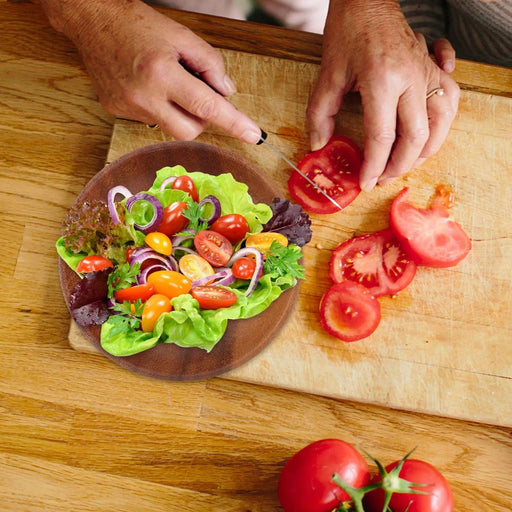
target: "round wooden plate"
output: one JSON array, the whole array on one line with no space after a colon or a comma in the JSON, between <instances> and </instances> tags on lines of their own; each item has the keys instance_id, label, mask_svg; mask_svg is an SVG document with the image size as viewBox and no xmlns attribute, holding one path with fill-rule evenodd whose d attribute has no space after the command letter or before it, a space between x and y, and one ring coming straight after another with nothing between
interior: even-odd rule
<instances>
[{"instance_id":1,"label":"round wooden plate","mask_svg":"<svg viewBox=\"0 0 512 512\"><path fill-rule=\"evenodd\" d=\"M231 320L223 337L209 353L199 348L183 348L173 344L160 344L150 350L130 356L118 357L105 352L100 346L100 327L79 327L87 340L120 366L137 373L154 378L178 381L199 380L220 375L245 363L262 351L278 333L292 311L299 293L299 283L294 288L287 290L264 312L250 319ZM203 172L212 174L231 173L237 181L246 183L254 201L268 203L281 194L275 184L258 168L240 156L225 149L198 142L164 142L143 147L127 154L107 165L91 180L77 197L75 204L94 199L106 200L108 190L117 185L124 185L133 193L148 189L155 179L156 171L166 166L183 165L188 172ZM59 258L59 275L64 298L69 308L69 294L80 278Z\"/></svg>"}]
</instances>

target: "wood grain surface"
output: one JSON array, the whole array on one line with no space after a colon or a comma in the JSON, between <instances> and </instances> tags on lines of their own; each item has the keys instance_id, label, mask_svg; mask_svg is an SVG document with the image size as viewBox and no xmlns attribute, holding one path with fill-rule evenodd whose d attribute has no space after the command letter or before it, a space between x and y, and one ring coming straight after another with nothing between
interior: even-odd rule
<instances>
[{"instance_id":1,"label":"wood grain surface","mask_svg":"<svg viewBox=\"0 0 512 512\"><path fill-rule=\"evenodd\" d=\"M510 512L512 500L512 439L509 428L404 411L221 378L183 384L146 378L124 370L103 356L71 350L68 341L69 315L58 284L55 244L65 214L83 187L105 165L115 120L102 110L74 47L51 29L37 5L0 3L0 232L2 247L0 266L0 510L7 512L114 512L211 510L264 512L281 510L276 495L277 478L286 459L309 442L326 437L339 437L364 448L387 464L417 446L415 455L436 465L449 481L454 492L456 512L488 511ZM489 95L483 104L464 94L463 105L476 105L472 117L489 135L506 132L510 118L503 123L501 99ZM481 130L467 136L470 129L458 136L476 144L477 161L485 169L488 161L499 157L504 174L512 162L501 144L480 144ZM512 88L512 71L472 64L479 87ZM160 136L135 125L118 123L113 134L133 146ZM488 182L478 191L490 200L486 207L475 210L475 220L494 208L492 201L511 199ZM271 138L291 157L301 135L274 129ZM259 51L272 55L271 35L263 27L252 42ZM178 13L199 32L213 32L209 19ZM501 268L492 265L493 249L499 247L497 239L486 251L497 284L504 281ZM488 403L508 399L499 389L488 388ZM274 113L263 107L261 121L271 128L285 124L271 124ZM299 108L294 101L282 101L287 116ZM408 375L396 374L394 386L407 385ZM320 284L304 300L304 306L318 297ZM231 25L226 22L221 33L227 42ZM210 140L224 142L220 133L209 132ZM274 174L289 172L275 161ZM300 51L301 34L293 33L296 48ZM318 350L328 357L331 349L325 343ZM268 375L273 367L261 364L263 375ZM411 299L423 296L423 283ZM475 290L474 316L480 314ZM493 326L480 343L492 338ZM505 365L506 354L494 354ZM507 319L496 320L498 331ZM282 40L291 45L289 31ZM372 227L370 209L367 227ZM255 107L265 105L262 97ZM349 356L357 363L359 354Z\"/></svg>"},{"instance_id":2,"label":"wood grain surface","mask_svg":"<svg viewBox=\"0 0 512 512\"><path fill-rule=\"evenodd\" d=\"M303 284L297 308L275 343L250 363L230 373L229 377L251 382L392 407L503 425L512 425L512 232L512 171L502 164L512 160L512 99L463 90L459 113L448 138L440 152L406 177L368 194L362 194L344 212L328 216L312 215L313 240L305 249L306 280ZM332 248L355 234L365 234L387 227L390 202L403 186L410 187L410 200L422 207L427 205L436 185L442 183L454 188L458 199L452 213L473 239L473 248L468 258L456 267L448 269L419 268L413 283L396 297L382 299L383 317L377 331L367 339L353 344L342 343L322 332L318 320L318 304L329 283L327 268ZM242 110L258 120L270 136L270 141L296 163L307 150L305 111L308 96L316 77L318 65L225 50L223 54L230 73L238 79L239 94L232 101ZM198 139L237 151L255 163L278 184L284 196L288 196L286 186L290 170L268 148L246 146L212 128ZM110 161L140 146L166 137L139 124L119 120L115 125L109 156ZM347 102L337 120L337 132L350 136L362 145L362 124L358 99L354 97ZM284 79L293 75L293 94ZM73 346L80 346L80 341L72 338ZM502 397L498 400L489 400L489 396ZM476 115L487 111L493 115ZM255 82L254 76L265 77Z\"/></svg>"}]
</instances>

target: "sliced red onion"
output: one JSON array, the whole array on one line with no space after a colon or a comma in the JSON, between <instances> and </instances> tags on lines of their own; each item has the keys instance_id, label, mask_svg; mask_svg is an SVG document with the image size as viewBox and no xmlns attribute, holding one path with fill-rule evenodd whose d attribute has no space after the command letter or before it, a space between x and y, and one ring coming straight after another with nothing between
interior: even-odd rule
<instances>
[{"instance_id":1,"label":"sliced red onion","mask_svg":"<svg viewBox=\"0 0 512 512\"><path fill-rule=\"evenodd\" d=\"M231 269L223 268L222 270L215 273L211 275L196 280L191 283L192 287L205 285L214 282L213 284L217 285L222 284L226 286L232 283L235 279L232 273Z\"/></svg>"},{"instance_id":2,"label":"sliced red onion","mask_svg":"<svg viewBox=\"0 0 512 512\"><path fill-rule=\"evenodd\" d=\"M184 241L193 239L195 235L195 231L196 230L189 228L183 230L181 235L176 235L171 237L171 242L173 247L179 247Z\"/></svg>"},{"instance_id":3,"label":"sliced red onion","mask_svg":"<svg viewBox=\"0 0 512 512\"><path fill-rule=\"evenodd\" d=\"M207 218L200 216L199 221L206 222L210 225L221 216L221 205L219 200L216 196L208 195L202 199L199 203L199 213L205 205L210 204L213 206L213 212L211 216Z\"/></svg>"},{"instance_id":4,"label":"sliced red onion","mask_svg":"<svg viewBox=\"0 0 512 512\"><path fill-rule=\"evenodd\" d=\"M142 263L148 260L156 260L163 265L167 267L168 270L174 270L173 266L173 262L167 257L156 252L151 249L148 251L141 252L137 254L133 253L130 258L130 265L138 263Z\"/></svg>"},{"instance_id":5,"label":"sliced red onion","mask_svg":"<svg viewBox=\"0 0 512 512\"><path fill-rule=\"evenodd\" d=\"M160 224L163 216L163 207L160 201L156 197L146 193L142 192L129 197L126 202L126 207L130 212L135 203L141 201L149 202L153 208L153 218L146 224L134 224L134 227L146 234L156 230Z\"/></svg>"},{"instance_id":6,"label":"sliced red onion","mask_svg":"<svg viewBox=\"0 0 512 512\"><path fill-rule=\"evenodd\" d=\"M110 214L115 225L119 224L121 221L115 205L115 199L116 195L120 194L126 198L131 198L132 194L129 189L121 185L112 188L108 191L107 198L107 203L109 210Z\"/></svg>"},{"instance_id":7,"label":"sliced red onion","mask_svg":"<svg viewBox=\"0 0 512 512\"><path fill-rule=\"evenodd\" d=\"M137 277L137 280L138 284L143 284L147 283L147 279L148 275L155 271L162 270L169 270L169 267L162 263L156 263L152 265L149 265L142 270Z\"/></svg>"},{"instance_id":8,"label":"sliced red onion","mask_svg":"<svg viewBox=\"0 0 512 512\"><path fill-rule=\"evenodd\" d=\"M173 254L180 251L190 254L194 255L198 255L197 251L191 248L183 246L173 247Z\"/></svg>"},{"instance_id":9,"label":"sliced red onion","mask_svg":"<svg viewBox=\"0 0 512 512\"><path fill-rule=\"evenodd\" d=\"M257 249L250 247L246 247L237 251L230 259L227 265L231 267L235 261L242 257L250 256L251 255L255 257L256 265L255 270L251 279L247 290L245 294L247 297L250 296L256 287L259 280L263 272L263 268L264 258L262 253Z\"/></svg>"},{"instance_id":10,"label":"sliced red onion","mask_svg":"<svg viewBox=\"0 0 512 512\"><path fill-rule=\"evenodd\" d=\"M164 179L159 188L160 191L163 191L169 184L173 185L172 184L176 179L178 177L172 176L165 179Z\"/></svg>"}]
</instances>

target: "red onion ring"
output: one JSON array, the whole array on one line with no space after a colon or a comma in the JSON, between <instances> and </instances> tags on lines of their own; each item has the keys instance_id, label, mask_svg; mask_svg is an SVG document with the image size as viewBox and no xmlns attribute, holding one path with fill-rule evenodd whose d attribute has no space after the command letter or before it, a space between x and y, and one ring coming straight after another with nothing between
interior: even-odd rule
<instances>
[{"instance_id":1,"label":"red onion ring","mask_svg":"<svg viewBox=\"0 0 512 512\"><path fill-rule=\"evenodd\" d=\"M211 275L196 280L191 283L192 287L205 285L208 284L219 285L221 284L226 286L232 283L235 279L232 273L231 269L223 268L222 270Z\"/></svg>"},{"instance_id":2,"label":"red onion ring","mask_svg":"<svg viewBox=\"0 0 512 512\"><path fill-rule=\"evenodd\" d=\"M177 177L176 176L172 176L165 179L164 179L159 188L160 191L163 191L167 186L168 185L174 183Z\"/></svg>"},{"instance_id":3,"label":"red onion ring","mask_svg":"<svg viewBox=\"0 0 512 512\"><path fill-rule=\"evenodd\" d=\"M160 270L169 270L169 267L162 263L157 263L153 264L146 267L138 274L137 279L138 284L143 284L147 283L147 279L148 275L155 271Z\"/></svg>"},{"instance_id":4,"label":"red onion ring","mask_svg":"<svg viewBox=\"0 0 512 512\"><path fill-rule=\"evenodd\" d=\"M157 229L163 217L163 207L160 201L156 197L146 193L142 192L129 197L126 202L126 209L130 212L136 202L145 201L151 204L153 208L153 215L151 220L145 224L134 224L134 227L146 234Z\"/></svg>"},{"instance_id":5,"label":"red onion ring","mask_svg":"<svg viewBox=\"0 0 512 512\"><path fill-rule=\"evenodd\" d=\"M256 265L255 270L251 279L249 285L245 294L247 297L251 295L256 287L259 280L263 272L263 268L264 258L262 253L257 249L250 247L246 247L237 251L230 259L227 265L231 267L235 261L242 257L245 257L250 255L254 256L256 261Z\"/></svg>"},{"instance_id":6,"label":"red onion ring","mask_svg":"<svg viewBox=\"0 0 512 512\"><path fill-rule=\"evenodd\" d=\"M129 189L121 185L112 188L108 191L107 198L107 203L109 210L110 214L115 225L119 224L121 221L115 205L115 198L117 194L123 195L125 199L132 197L132 194Z\"/></svg>"},{"instance_id":7,"label":"red onion ring","mask_svg":"<svg viewBox=\"0 0 512 512\"><path fill-rule=\"evenodd\" d=\"M200 216L199 221L206 222L210 225L221 216L221 205L219 200L216 196L208 195L201 200L198 205L199 211L207 204L211 204L213 208L213 212L211 216L207 218Z\"/></svg>"}]
</instances>

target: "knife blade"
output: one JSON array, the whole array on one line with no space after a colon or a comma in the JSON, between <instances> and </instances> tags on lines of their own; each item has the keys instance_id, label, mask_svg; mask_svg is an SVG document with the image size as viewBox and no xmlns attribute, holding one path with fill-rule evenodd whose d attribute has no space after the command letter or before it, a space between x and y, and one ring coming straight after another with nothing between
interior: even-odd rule
<instances>
[{"instance_id":1,"label":"knife blade","mask_svg":"<svg viewBox=\"0 0 512 512\"><path fill-rule=\"evenodd\" d=\"M335 199L330 196L317 184L312 180L297 167L283 154L274 146L269 142L267 140L267 133L260 128L261 132L261 136L257 144L258 145L264 144L269 148L275 153L286 163L303 178L309 183L320 193L325 197L332 203L341 211L343 208Z\"/></svg>"}]
</instances>

